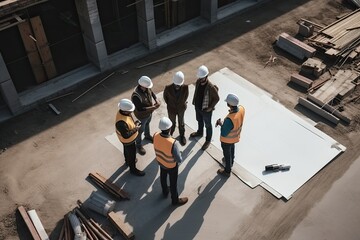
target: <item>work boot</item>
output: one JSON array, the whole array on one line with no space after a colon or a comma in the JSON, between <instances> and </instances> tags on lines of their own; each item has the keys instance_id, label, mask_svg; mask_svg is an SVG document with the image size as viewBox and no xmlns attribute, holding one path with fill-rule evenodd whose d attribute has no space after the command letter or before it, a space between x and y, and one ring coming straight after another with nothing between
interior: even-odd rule
<instances>
[{"instance_id":1,"label":"work boot","mask_svg":"<svg viewBox=\"0 0 360 240\"><path fill-rule=\"evenodd\" d=\"M146 150L144 149L142 145L138 146L137 145L137 150L140 155L145 155L146 154Z\"/></svg>"},{"instance_id":2,"label":"work boot","mask_svg":"<svg viewBox=\"0 0 360 240\"><path fill-rule=\"evenodd\" d=\"M190 134L190 136L191 138L200 137L204 134L202 133L201 133L197 131L198 132L194 132Z\"/></svg>"},{"instance_id":3,"label":"work boot","mask_svg":"<svg viewBox=\"0 0 360 240\"><path fill-rule=\"evenodd\" d=\"M145 174L145 172L135 168L134 170L130 170L130 173L136 176L144 176Z\"/></svg>"},{"instance_id":4,"label":"work boot","mask_svg":"<svg viewBox=\"0 0 360 240\"><path fill-rule=\"evenodd\" d=\"M183 136L180 136L180 143L182 146L186 145L186 140L185 136L181 135Z\"/></svg>"},{"instance_id":5,"label":"work boot","mask_svg":"<svg viewBox=\"0 0 360 240\"><path fill-rule=\"evenodd\" d=\"M210 141L205 141L205 142L202 147L201 149L204 150L206 150L209 146L210 145Z\"/></svg>"},{"instance_id":6,"label":"work boot","mask_svg":"<svg viewBox=\"0 0 360 240\"><path fill-rule=\"evenodd\" d=\"M222 169L222 168L218 170L217 173L226 177L230 177L231 174L225 171L225 169Z\"/></svg>"},{"instance_id":7,"label":"work boot","mask_svg":"<svg viewBox=\"0 0 360 240\"><path fill-rule=\"evenodd\" d=\"M184 198L178 198L178 201L174 203L173 201L172 205L176 206L180 206L186 204L188 202L188 198L186 197L182 197Z\"/></svg>"},{"instance_id":8,"label":"work boot","mask_svg":"<svg viewBox=\"0 0 360 240\"><path fill-rule=\"evenodd\" d=\"M151 142L152 144L153 142L153 138L150 134L149 136L145 136L145 138L143 138Z\"/></svg>"}]
</instances>

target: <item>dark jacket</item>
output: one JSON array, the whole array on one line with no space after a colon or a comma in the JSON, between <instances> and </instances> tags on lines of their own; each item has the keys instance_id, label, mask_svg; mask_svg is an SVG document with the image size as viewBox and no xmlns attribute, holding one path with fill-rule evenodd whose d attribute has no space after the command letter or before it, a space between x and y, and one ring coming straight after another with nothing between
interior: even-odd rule
<instances>
[{"instance_id":1,"label":"dark jacket","mask_svg":"<svg viewBox=\"0 0 360 240\"><path fill-rule=\"evenodd\" d=\"M213 111L215 108L215 106L218 102L220 98L219 97L218 92L218 88L217 86L213 84L208 80L207 84L205 88L203 101L202 102L202 106L201 110L208 112ZM200 80L198 79L196 82L195 90L192 104L195 105L195 101L197 94L197 90L200 84Z\"/></svg>"},{"instance_id":2,"label":"dark jacket","mask_svg":"<svg viewBox=\"0 0 360 240\"><path fill-rule=\"evenodd\" d=\"M187 107L187 99L189 94L189 90L188 85L182 85L179 90L179 95L177 99L176 94L176 92L174 86L174 84L170 84L165 87L163 94L164 101L166 102L168 112L176 113L185 111Z\"/></svg>"},{"instance_id":3,"label":"dark jacket","mask_svg":"<svg viewBox=\"0 0 360 240\"><path fill-rule=\"evenodd\" d=\"M134 103L135 107L134 115L139 119L143 119L150 116L153 111L145 110L146 106L147 107L153 106L153 102L152 99L156 100L156 95L150 90L152 89L146 89L144 93L139 86L137 86L134 91L131 97L132 102Z\"/></svg>"}]
</instances>

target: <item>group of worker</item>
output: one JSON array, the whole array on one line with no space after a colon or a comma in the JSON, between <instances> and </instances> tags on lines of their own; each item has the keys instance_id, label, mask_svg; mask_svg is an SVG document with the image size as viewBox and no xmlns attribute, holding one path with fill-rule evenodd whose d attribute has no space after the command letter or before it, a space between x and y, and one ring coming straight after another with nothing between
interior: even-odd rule
<instances>
[{"instance_id":1,"label":"group of worker","mask_svg":"<svg viewBox=\"0 0 360 240\"><path fill-rule=\"evenodd\" d=\"M142 155L146 154L142 141L148 140L153 144L157 161L160 167L160 179L162 190L162 194L166 199L170 191L173 205L184 205L189 199L185 197L179 198L177 190L178 166L183 160L178 143L173 136L175 130L177 118L179 133L179 142L182 146L186 146L184 114L187 107L187 101L189 93L189 89L188 85L184 84L184 76L183 72L179 71L173 75L173 83L166 86L163 93L164 100L167 105L168 117L162 117L159 122L158 128L161 130L153 135L150 134L150 124L153 112L160 107L161 103L151 89L153 86L152 80L147 76L142 76L138 81L138 85L134 90L130 99L121 99L118 104L118 109L115 124L117 136L123 145L125 162L129 166L131 174L138 176L144 176L146 172L139 170L136 166L136 152ZM195 106L196 118L198 125L197 131L190 134L190 138L202 137L204 133L204 126L206 130L205 141L201 149L206 150L211 143L213 130L212 123L212 114L219 100L218 87L208 80L209 71L207 67L203 65L198 68L194 95L192 103ZM224 157L223 160L225 168L220 168L217 173L227 177L230 177L235 155L235 145L239 140L244 118L245 110L243 106L239 105L239 99L237 95L230 93L225 100L229 109L229 114L225 117L223 122L220 118L216 121L215 126L221 126L221 134L220 139ZM167 183L167 177L169 174L170 188ZM131 114L134 113L136 120ZM144 132L144 140L142 137Z\"/></svg>"}]
</instances>

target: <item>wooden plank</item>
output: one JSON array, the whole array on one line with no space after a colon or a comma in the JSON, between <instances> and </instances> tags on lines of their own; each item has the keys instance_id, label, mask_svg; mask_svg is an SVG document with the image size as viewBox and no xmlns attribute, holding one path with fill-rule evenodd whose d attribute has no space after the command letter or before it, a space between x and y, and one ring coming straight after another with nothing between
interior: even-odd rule
<instances>
[{"instance_id":1,"label":"wooden plank","mask_svg":"<svg viewBox=\"0 0 360 240\"><path fill-rule=\"evenodd\" d=\"M326 111L315 104L309 101L308 100L301 97L299 97L298 101L300 105L301 105L307 108L317 114L321 116L326 119L335 124L338 124L340 120L332 114Z\"/></svg>"},{"instance_id":2,"label":"wooden plank","mask_svg":"<svg viewBox=\"0 0 360 240\"><path fill-rule=\"evenodd\" d=\"M98 179L102 181L106 186L114 191L118 194L123 198L125 199L129 199L129 197L127 193L122 189L110 181L100 174L96 172L95 175Z\"/></svg>"},{"instance_id":3,"label":"wooden plank","mask_svg":"<svg viewBox=\"0 0 360 240\"><path fill-rule=\"evenodd\" d=\"M19 24L18 27L24 46L27 53L28 58L33 72L37 83L41 83L47 80L47 77L45 71L43 67L42 62L35 43L35 42L29 37L33 35L30 24L27 20L24 22Z\"/></svg>"},{"instance_id":4,"label":"wooden plank","mask_svg":"<svg viewBox=\"0 0 360 240\"><path fill-rule=\"evenodd\" d=\"M332 77L330 81L327 82L316 91L315 93L311 94L314 97L325 103L329 103L330 102L345 88L346 88L346 82L350 80L350 82L358 77L358 74L353 74L355 73L351 70L339 70L336 74L336 75Z\"/></svg>"},{"instance_id":5,"label":"wooden plank","mask_svg":"<svg viewBox=\"0 0 360 240\"><path fill-rule=\"evenodd\" d=\"M46 36L45 32L43 28L42 22L39 16L37 16L30 19L31 24L35 37L38 50L47 75L48 79L50 79L56 76L57 72L55 66Z\"/></svg>"},{"instance_id":6,"label":"wooden plank","mask_svg":"<svg viewBox=\"0 0 360 240\"><path fill-rule=\"evenodd\" d=\"M120 200L124 199L118 194L112 190L105 186L105 184L98 179L97 178L94 174L90 173L89 176L94 182L95 183L103 189L112 195L116 198Z\"/></svg>"},{"instance_id":7,"label":"wooden plank","mask_svg":"<svg viewBox=\"0 0 360 240\"><path fill-rule=\"evenodd\" d=\"M40 238L43 240L49 240L49 237L44 228L35 210L30 210L29 209L28 214L34 225L36 229L39 234Z\"/></svg>"},{"instance_id":8,"label":"wooden plank","mask_svg":"<svg viewBox=\"0 0 360 240\"><path fill-rule=\"evenodd\" d=\"M307 89L310 88L313 82L312 80L301 75L297 73L293 73L290 78L290 81L295 83Z\"/></svg>"},{"instance_id":9,"label":"wooden plank","mask_svg":"<svg viewBox=\"0 0 360 240\"><path fill-rule=\"evenodd\" d=\"M27 213L26 209L22 206L20 206L19 205L18 210L26 225L29 230L31 235L34 240L41 240L41 239L32 222L30 218Z\"/></svg>"},{"instance_id":10,"label":"wooden plank","mask_svg":"<svg viewBox=\"0 0 360 240\"><path fill-rule=\"evenodd\" d=\"M109 192L112 192L120 197L120 198L125 199L129 199L129 197L128 193L116 185L110 182L110 181L100 174L96 172L97 173L90 173L89 176L109 190Z\"/></svg>"},{"instance_id":11,"label":"wooden plank","mask_svg":"<svg viewBox=\"0 0 360 240\"><path fill-rule=\"evenodd\" d=\"M110 219L110 220L123 236L128 240L136 239L134 234L131 226L127 223L122 220L119 215L114 212L110 212L108 215Z\"/></svg>"}]
</instances>

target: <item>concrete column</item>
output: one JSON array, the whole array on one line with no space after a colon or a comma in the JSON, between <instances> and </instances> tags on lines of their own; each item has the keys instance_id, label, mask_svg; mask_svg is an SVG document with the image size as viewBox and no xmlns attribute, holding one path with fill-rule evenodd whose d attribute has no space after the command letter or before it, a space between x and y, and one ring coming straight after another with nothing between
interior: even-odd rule
<instances>
[{"instance_id":1,"label":"concrete column","mask_svg":"<svg viewBox=\"0 0 360 240\"><path fill-rule=\"evenodd\" d=\"M139 34L139 41L149 48L150 50L156 48L157 45L156 40L156 32L154 16L153 5L153 0L144 0L139 2L136 6L137 10L137 18Z\"/></svg>"},{"instance_id":2,"label":"concrete column","mask_svg":"<svg viewBox=\"0 0 360 240\"><path fill-rule=\"evenodd\" d=\"M20 110L21 108L21 104L16 90L12 80L10 76L2 56L0 53L0 93L12 113L14 114Z\"/></svg>"},{"instance_id":3,"label":"concrete column","mask_svg":"<svg viewBox=\"0 0 360 240\"><path fill-rule=\"evenodd\" d=\"M211 23L213 23L217 20L218 0L201 0L201 16L207 20Z\"/></svg>"},{"instance_id":4,"label":"concrete column","mask_svg":"<svg viewBox=\"0 0 360 240\"><path fill-rule=\"evenodd\" d=\"M88 58L91 62L101 70L106 70L109 66L108 57L105 43L104 39L98 11L97 4L96 0L77 0L75 1L82 31L83 31L83 37L86 50Z\"/></svg>"}]
</instances>

